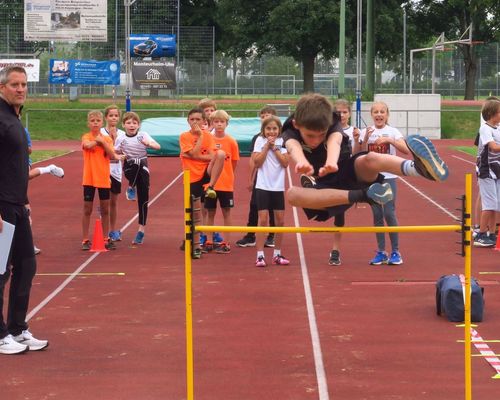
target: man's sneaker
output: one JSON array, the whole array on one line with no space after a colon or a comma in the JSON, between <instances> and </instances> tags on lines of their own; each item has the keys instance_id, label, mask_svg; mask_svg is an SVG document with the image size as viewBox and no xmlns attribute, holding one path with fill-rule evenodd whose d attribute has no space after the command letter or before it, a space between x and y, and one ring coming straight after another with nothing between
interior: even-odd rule
<instances>
[{"instance_id":1,"label":"man's sneaker","mask_svg":"<svg viewBox=\"0 0 500 400\"><path fill-rule=\"evenodd\" d=\"M302 174L300 177L300 182L302 187L307 188L313 188L316 186L316 182L315 177Z\"/></svg>"},{"instance_id":2,"label":"man's sneaker","mask_svg":"<svg viewBox=\"0 0 500 400\"><path fill-rule=\"evenodd\" d=\"M290 261L280 254L274 257L273 258L272 263L276 265L289 265Z\"/></svg>"},{"instance_id":3,"label":"man's sneaker","mask_svg":"<svg viewBox=\"0 0 500 400\"><path fill-rule=\"evenodd\" d=\"M388 262L389 265L398 265L403 264L403 261L401 256L399 252L397 251L393 251L390 256Z\"/></svg>"},{"instance_id":4,"label":"man's sneaker","mask_svg":"<svg viewBox=\"0 0 500 400\"><path fill-rule=\"evenodd\" d=\"M259 256L256 261L255 266L258 267L266 267L267 265L264 257L263 256Z\"/></svg>"},{"instance_id":5,"label":"man's sneaker","mask_svg":"<svg viewBox=\"0 0 500 400\"><path fill-rule=\"evenodd\" d=\"M388 262L388 256L386 252L382 251L377 251L376 256L368 263L371 265L376 265L387 264Z\"/></svg>"},{"instance_id":6,"label":"man's sneaker","mask_svg":"<svg viewBox=\"0 0 500 400\"><path fill-rule=\"evenodd\" d=\"M223 243L224 241L223 237L217 232L214 232L212 236L212 240L214 244L214 245L219 243Z\"/></svg>"},{"instance_id":7,"label":"man's sneaker","mask_svg":"<svg viewBox=\"0 0 500 400\"><path fill-rule=\"evenodd\" d=\"M29 330L25 330L20 334L12 338L17 342L17 343L28 346L30 351L38 351L47 348L49 344L47 340L41 340L37 339L33 336Z\"/></svg>"},{"instance_id":8,"label":"man's sneaker","mask_svg":"<svg viewBox=\"0 0 500 400\"><path fill-rule=\"evenodd\" d=\"M128 187L126 191L126 199L131 201L135 201L136 199L136 193L135 188L131 187Z\"/></svg>"},{"instance_id":9,"label":"man's sneaker","mask_svg":"<svg viewBox=\"0 0 500 400\"><path fill-rule=\"evenodd\" d=\"M105 242L104 245L106 250L116 250L116 246L113 241L108 238Z\"/></svg>"},{"instance_id":10,"label":"man's sneaker","mask_svg":"<svg viewBox=\"0 0 500 400\"><path fill-rule=\"evenodd\" d=\"M241 239L235 242L238 247L255 247L256 243L256 239L255 236L247 234Z\"/></svg>"},{"instance_id":11,"label":"man's sneaker","mask_svg":"<svg viewBox=\"0 0 500 400\"><path fill-rule=\"evenodd\" d=\"M143 244L144 236L145 236L144 232L138 231L132 243L133 244Z\"/></svg>"},{"instance_id":12,"label":"man's sneaker","mask_svg":"<svg viewBox=\"0 0 500 400\"><path fill-rule=\"evenodd\" d=\"M230 245L224 242L220 243L218 243L215 247L215 252L221 254L226 254L230 253L231 249L230 250Z\"/></svg>"},{"instance_id":13,"label":"man's sneaker","mask_svg":"<svg viewBox=\"0 0 500 400\"><path fill-rule=\"evenodd\" d=\"M488 237L491 238L489 239L495 243L496 246L497 238L497 234L491 233L490 233Z\"/></svg>"},{"instance_id":14,"label":"man's sneaker","mask_svg":"<svg viewBox=\"0 0 500 400\"><path fill-rule=\"evenodd\" d=\"M0 354L12 355L17 354L21 354L27 352L29 349L28 345L19 343L18 343L10 334L0 340Z\"/></svg>"},{"instance_id":15,"label":"man's sneaker","mask_svg":"<svg viewBox=\"0 0 500 400\"><path fill-rule=\"evenodd\" d=\"M476 237L474 240L474 246L477 247L492 247L496 245L496 242L491 239L490 236L488 236L486 232L480 232Z\"/></svg>"},{"instance_id":16,"label":"man's sneaker","mask_svg":"<svg viewBox=\"0 0 500 400\"><path fill-rule=\"evenodd\" d=\"M418 135L412 135L407 137L406 142L409 149L412 152L416 169L419 174L430 180L439 181L443 181L447 179L449 173L448 168L445 162L441 160L432 142L426 137Z\"/></svg>"},{"instance_id":17,"label":"man's sneaker","mask_svg":"<svg viewBox=\"0 0 500 400\"><path fill-rule=\"evenodd\" d=\"M217 194L213 187L209 186L208 186L205 192L205 197L209 198L214 199L217 197Z\"/></svg>"},{"instance_id":18,"label":"man's sneaker","mask_svg":"<svg viewBox=\"0 0 500 400\"><path fill-rule=\"evenodd\" d=\"M91 244L90 240L86 239L87 240L82 241L82 250L85 251L89 251L91 248Z\"/></svg>"},{"instance_id":19,"label":"man's sneaker","mask_svg":"<svg viewBox=\"0 0 500 400\"><path fill-rule=\"evenodd\" d=\"M390 185L387 183L379 184L381 183L374 183L368 187L367 192L366 190L366 195L370 201L372 201L377 204L381 205L385 204L393 199L393 193Z\"/></svg>"},{"instance_id":20,"label":"man's sneaker","mask_svg":"<svg viewBox=\"0 0 500 400\"><path fill-rule=\"evenodd\" d=\"M64 170L61 168L53 164L49 165L50 170L50 174L57 177L62 178L64 177Z\"/></svg>"},{"instance_id":21,"label":"man's sneaker","mask_svg":"<svg viewBox=\"0 0 500 400\"><path fill-rule=\"evenodd\" d=\"M37 248L39 247L34 246L34 254L37 255L41 253L41 249Z\"/></svg>"},{"instance_id":22,"label":"man's sneaker","mask_svg":"<svg viewBox=\"0 0 500 400\"><path fill-rule=\"evenodd\" d=\"M121 241L122 240L121 236L121 232L119 231L110 231L108 236L113 242L117 241Z\"/></svg>"},{"instance_id":23,"label":"man's sneaker","mask_svg":"<svg viewBox=\"0 0 500 400\"><path fill-rule=\"evenodd\" d=\"M200 259L202 256L202 250L199 248L194 248L192 252L192 259Z\"/></svg>"},{"instance_id":24,"label":"man's sneaker","mask_svg":"<svg viewBox=\"0 0 500 400\"><path fill-rule=\"evenodd\" d=\"M338 250L332 250L330 253L330 257L328 263L330 265L334 265L336 266L341 265L340 254Z\"/></svg>"},{"instance_id":25,"label":"man's sneaker","mask_svg":"<svg viewBox=\"0 0 500 400\"><path fill-rule=\"evenodd\" d=\"M267 247L273 248L275 247L275 243L274 236L273 234L269 234L266 239L264 246Z\"/></svg>"}]
</instances>

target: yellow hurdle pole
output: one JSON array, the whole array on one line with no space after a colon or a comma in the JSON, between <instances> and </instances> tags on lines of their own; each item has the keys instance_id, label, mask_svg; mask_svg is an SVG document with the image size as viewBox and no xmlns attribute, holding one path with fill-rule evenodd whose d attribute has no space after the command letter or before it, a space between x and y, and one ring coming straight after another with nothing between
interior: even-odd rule
<instances>
[{"instance_id":1,"label":"yellow hurdle pole","mask_svg":"<svg viewBox=\"0 0 500 400\"><path fill-rule=\"evenodd\" d=\"M195 227L195 231L206 232L261 232L292 233L330 233L334 232L351 233L395 232L435 232L458 231L462 229L461 225L440 225L418 226L405 226L377 227L373 226L367 227L285 227L276 227L264 226L260 227L242 226L210 226L200 225Z\"/></svg>"},{"instance_id":2,"label":"yellow hurdle pole","mask_svg":"<svg viewBox=\"0 0 500 400\"><path fill-rule=\"evenodd\" d=\"M472 193L472 174L468 173L465 178L465 204L464 227L465 232L464 255L465 253L464 262L465 287L464 324L464 342L465 374L465 400L472 400L472 392L471 345L471 244L472 236L471 227Z\"/></svg>"},{"instance_id":3,"label":"yellow hurdle pole","mask_svg":"<svg viewBox=\"0 0 500 400\"><path fill-rule=\"evenodd\" d=\"M187 400L194 400L194 381L193 358L193 328L192 305L192 266L191 261L193 232L192 227L193 210L192 209L190 189L190 171L185 169L183 182L184 186L184 217L185 223L184 227L185 237L185 245L184 249L185 261L185 295L186 317L186 374L187 396Z\"/></svg>"}]
</instances>

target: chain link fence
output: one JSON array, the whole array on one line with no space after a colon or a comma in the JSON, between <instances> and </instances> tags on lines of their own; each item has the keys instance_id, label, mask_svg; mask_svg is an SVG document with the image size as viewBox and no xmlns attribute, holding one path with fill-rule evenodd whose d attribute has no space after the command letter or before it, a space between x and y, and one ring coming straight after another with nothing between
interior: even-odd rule
<instances>
[{"instance_id":1,"label":"chain link fence","mask_svg":"<svg viewBox=\"0 0 500 400\"><path fill-rule=\"evenodd\" d=\"M131 7L131 33L178 34L177 54L174 60L177 66L177 90L133 91L133 97L172 97L192 95L199 96L224 95L285 97L301 94L303 85L301 64L288 57L270 55L233 60L215 53L215 31L213 27L186 27L179 23L178 0L137 0ZM30 94L37 96L68 96L68 87L48 84L48 68L50 58L107 60L120 59L123 73L125 72L125 28L123 0L108 0L108 42L24 42L23 21L24 0L0 1L0 36L5 39L0 42L0 59L19 58L36 58L40 60L40 82L30 82ZM458 99L463 97L465 85L465 75L463 58L458 48L452 47L436 54L436 93ZM499 95L500 60L498 43L475 45L477 56L476 97ZM402 56L394 61L376 59L376 93L403 93L405 88L402 71ZM315 90L329 96L336 96L338 92L338 60L331 60L318 57L316 63ZM430 51L421 54L413 61L413 93L431 93L431 80L432 60ZM124 84L117 87L82 85L78 87L80 95L108 96L123 96L125 79L121 79ZM346 94L354 94L356 82L356 60L352 58L346 61L346 75L345 82ZM409 78L407 73L406 93L409 87Z\"/></svg>"}]
</instances>

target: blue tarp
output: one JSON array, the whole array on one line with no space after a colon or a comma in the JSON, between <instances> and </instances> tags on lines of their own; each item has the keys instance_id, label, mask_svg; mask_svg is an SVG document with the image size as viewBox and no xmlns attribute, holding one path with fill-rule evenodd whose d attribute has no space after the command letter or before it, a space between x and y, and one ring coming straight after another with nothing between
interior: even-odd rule
<instances>
[{"instance_id":1,"label":"blue tarp","mask_svg":"<svg viewBox=\"0 0 500 400\"><path fill-rule=\"evenodd\" d=\"M172 117L166 117L164 118L149 118L142 121L141 130L150 134L161 146L161 151L152 150L148 152L153 155L170 156L179 156L179 137L181 133L190 129L186 118ZM260 131L261 122L259 117L254 118L231 118L227 127L226 132L236 139L238 143L241 156L249 156L251 152L250 146L253 136Z\"/></svg>"}]
</instances>

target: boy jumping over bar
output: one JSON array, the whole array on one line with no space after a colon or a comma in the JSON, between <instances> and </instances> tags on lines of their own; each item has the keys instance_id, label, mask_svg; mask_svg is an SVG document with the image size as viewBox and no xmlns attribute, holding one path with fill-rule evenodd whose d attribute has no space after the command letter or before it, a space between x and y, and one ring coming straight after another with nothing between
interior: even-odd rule
<instances>
[{"instance_id":1,"label":"boy jumping over bar","mask_svg":"<svg viewBox=\"0 0 500 400\"><path fill-rule=\"evenodd\" d=\"M389 172L399 176L420 176L430 180L443 181L448 177L448 167L440 158L434 146L429 139L419 135L408 136L405 140L414 160L408 160L392 155L373 152L361 152L351 156L349 138L343 132L337 115L333 113L332 105L324 96L317 94L308 94L299 99L294 114L285 121L283 135L286 147L295 166L295 172L302 174L301 181L302 187L291 187L287 193L287 199L292 206L303 207L308 219L324 221L337 214L343 212L357 202L384 204L392 199L392 190L388 184L382 184L383 177L379 172Z\"/></svg>"}]
</instances>

